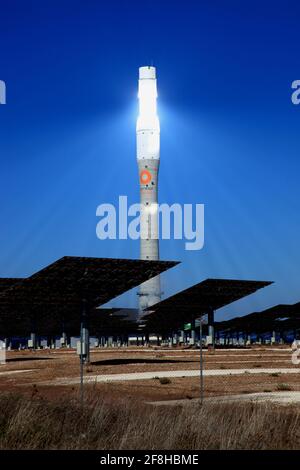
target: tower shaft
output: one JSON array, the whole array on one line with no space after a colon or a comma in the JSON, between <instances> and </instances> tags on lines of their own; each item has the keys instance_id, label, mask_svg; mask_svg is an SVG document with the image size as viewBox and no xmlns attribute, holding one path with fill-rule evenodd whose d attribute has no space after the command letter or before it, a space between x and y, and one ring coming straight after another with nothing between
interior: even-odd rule
<instances>
[{"instance_id":1,"label":"tower shaft","mask_svg":"<svg viewBox=\"0 0 300 470\"><path fill-rule=\"evenodd\" d=\"M156 109L157 92L156 77L156 72L154 67L141 67L139 70L139 116L137 122L137 157L139 173L141 216L140 231L141 235L140 240L140 258L143 260L159 260L158 219L158 176L160 157L160 132L159 121ZM141 315L143 309L160 301L161 294L160 277L156 276L141 285L139 293L140 298L139 305Z\"/></svg>"}]
</instances>

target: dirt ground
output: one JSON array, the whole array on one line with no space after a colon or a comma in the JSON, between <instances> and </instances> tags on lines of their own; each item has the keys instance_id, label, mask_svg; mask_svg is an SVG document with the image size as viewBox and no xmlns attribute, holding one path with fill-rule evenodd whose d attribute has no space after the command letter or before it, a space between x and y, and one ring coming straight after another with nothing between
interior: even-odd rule
<instances>
[{"instance_id":1,"label":"dirt ground","mask_svg":"<svg viewBox=\"0 0 300 470\"><path fill-rule=\"evenodd\" d=\"M0 391L14 391L18 393L44 398L54 398L72 394L77 395L79 390L79 385L55 385L55 380L79 377L79 360L74 350L67 349L51 350L46 349L34 351L7 351L7 361L5 365L0 365ZM183 370L199 370L199 350L174 348L166 350L137 347L131 348L93 349L91 353L91 364L86 366L84 372L86 376L123 373ZM100 383L92 385L85 385L85 389L90 393L105 394L112 396L126 396L142 401L168 400L179 399L191 399L199 396L200 377L170 378L166 383L161 383L158 379L105 383ZM288 346L265 346L234 350L218 349L213 353L204 350L204 366L205 370L214 369L251 369L268 368L281 369L300 367L292 363L291 357L292 351ZM213 376L204 378L205 397L214 396L251 393L256 392L273 392L283 390L300 391L300 374L260 373L253 374L242 373L241 375Z\"/></svg>"}]
</instances>

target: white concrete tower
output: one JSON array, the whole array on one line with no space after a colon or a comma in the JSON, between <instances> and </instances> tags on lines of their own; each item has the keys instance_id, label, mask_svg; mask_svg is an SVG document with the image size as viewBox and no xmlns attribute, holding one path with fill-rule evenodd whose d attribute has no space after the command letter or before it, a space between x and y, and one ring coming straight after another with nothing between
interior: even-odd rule
<instances>
[{"instance_id":1,"label":"white concrete tower","mask_svg":"<svg viewBox=\"0 0 300 470\"><path fill-rule=\"evenodd\" d=\"M140 259L144 260L159 260L158 221L158 174L160 158L160 127L157 112L157 92L156 71L155 67L149 66L139 67L139 86L138 90L139 106L139 115L137 121L136 131L137 135L137 159L139 172L141 215ZM139 303L140 315L143 309L160 301L161 296L160 277L156 276L141 285L139 293L140 299Z\"/></svg>"}]
</instances>

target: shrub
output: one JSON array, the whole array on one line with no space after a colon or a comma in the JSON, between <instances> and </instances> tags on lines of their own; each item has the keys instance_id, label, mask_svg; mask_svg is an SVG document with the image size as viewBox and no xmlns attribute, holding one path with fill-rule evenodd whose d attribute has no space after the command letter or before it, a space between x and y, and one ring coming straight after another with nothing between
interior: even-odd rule
<instances>
[{"instance_id":1,"label":"shrub","mask_svg":"<svg viewBox=\"0 0 300 470\"><path fill-rule=\"evenodd\" d=\"M280 383L278 384L277 385L277 390L282 391L291 391L292 389L292 387L288 384L284 383Z\"/></svg>"},{"instance_id":2,"label":"shrub","mask_svg":"<svg viewBox=\"0 0 300 470\"><path fill-rule=\"evenodd\" d=\"M168 378L166 377L163 377L159 378L159 380L160 384L164 385L166 384L170 384L171 382L172 381Z\"/></svg>"}]
</instances>

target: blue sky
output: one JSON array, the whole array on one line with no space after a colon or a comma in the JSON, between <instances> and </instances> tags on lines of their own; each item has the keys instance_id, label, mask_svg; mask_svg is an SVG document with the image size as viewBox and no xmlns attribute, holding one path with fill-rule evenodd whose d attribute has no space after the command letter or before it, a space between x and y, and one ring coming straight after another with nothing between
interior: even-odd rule
<instances>
[{"instance_id":1,"label":"blue sky","mask_svg":"<svg viewBox=\"0 0 300 470\"><path fill-rule=\"evenodd\" d=\"M185 251L183 241L161 242L161 258L182 260L182 265L162 277L163 289L167 295L208 277L274 280L273 286L222 311L223 318L256 310L278 303L299 301L300 260L299 169L300 142L299 138L300 108L291 103L291 82L300 78L299 33L299 6L296 1L248 1L154 0L150 2L126 1L33 1L1 0L0 77L7 84L7 104L0 107L1 209L0 276L26 276L64 255L77 255L139 258L139 243L132 241L99 241L96 236L96 207L103 202L116 203L119 195L127 195L130 203L138 202L139 194L135 147L135 123L137 111L137 72L140 65L153 64L157 66L161 131L160 202L205 203L205 247L199 252ZM136 306L136 294L131 294L123 300L127 305Z\"/></svg>"}]
</instances>

